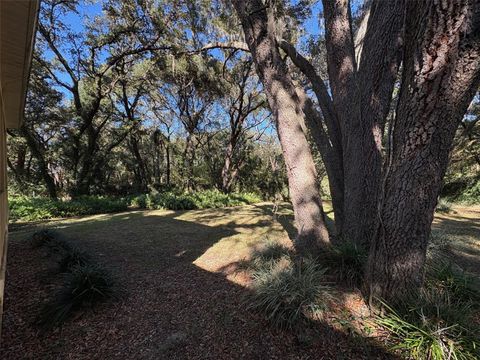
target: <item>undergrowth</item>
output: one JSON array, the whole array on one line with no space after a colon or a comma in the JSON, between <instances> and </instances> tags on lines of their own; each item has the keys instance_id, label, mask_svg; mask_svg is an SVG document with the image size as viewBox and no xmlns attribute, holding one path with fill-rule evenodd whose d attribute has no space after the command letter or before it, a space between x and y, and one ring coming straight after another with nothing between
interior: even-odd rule
<instances>
[{"instance_id":1,"label":"undergrowth","mask_svg":"<svg viewBox=\"0 0 480 360\"><path fill-rule=\"evenodd\" d=\"M37 318L37 324L46 330L61 325L77 311L91 307L114 296L114 284L111 276L107 270L95 263L88 253L79 249L58 233L50 230L43 230L34 234L32 240L33 247L43 247L58 260L58 270L63 278L62 284L42 308Z\"/></svg>"},{"instance_id":2,"label":"undergrowth","mask_svg":"<svg viewBox=\"0 0 480 360\"><path fill-rule=\"evenodd\" d=\"M69 272L64 274L65 279L61 287L52 299L43 307L37 321L39 325L46 329L61 325L77 311L83 308L92 307L98 303L106 300L110 298L114 295L113 288L113 281L109 273L104 269L94 264L87 263L82 265L74 265Z\"/></svg>"},{"instance_id":3,"label":"undergrowth","mask_svg":"<svg viewBox=\"0 0 480 360\"><path fill-rule=\"evenodd\" d=\"M435 233L428 255L424 287L419 293L393 305L382 302L384 311L365 322L369 327L373 322L386 333L386 345L393 351L410 359L421 360L435 360L454 359L463 360L480 358L479 348L480 330L479 326L480 296L477 279L463 270L448 257L449 241L448 235L441 233ZM348 315L343 316L330 305L341 302L331 280L338 284L357 286L361 282L367 256L366 252L354 245L347 243L335 247L314 259L299 259L291 249L275 242L267 241L266 245L254 252L251 258L244 267L250 271L252 279L252 293L248 299L248 308L261 313L274 325L283 328L292 329L310 322L315 319L325 319L326 312L339 322L350 322ZM361 330L353 328L352 332L361 334Z\"/></svg>"},{"instance_id":4,"label":"undergrowth","mask_svg":"<svg viewBox=\"0 0 480 360\"><path fill-rule=\"evenodd\" d=\"M305 259L296 263L286 257L282 257L276 261L272 261L267 265L258 268L252 273L253 283L253 294L249 297L248 308L262 313L269 322L281 328L293 328L300 324L310 320L321 319L328 309L331 296L331 289L326 280L325 274L326 270L312 259Z\"/></svg>"},{"instance_id":5,"label":"undergrowth","mask_svg":"<svg viewBox=\"0 0 480 360\"><path fill-rule=\"evenodd\" d=\"M329 272L336 278L337 282L345 284L352 287L361 286L365 269L368 254L365 249L352 242L346 241L335 245L328 251L320 255L318 261L325 266L329 268Z\"/></svg>"},{"instance_id":6,"label":"undergrowth","mask_svg":"<svg viewBox=\"0 0 480 360\"><path fill-rule=\"evenodd\" d=\"M435 211L439 213L443 213L447 214L452 212L453 211L451 202L448 201L444 199L440 199L435 209Z\"/></svg>"},{"instance_id":7,"label":"undergrowth","mask_svg":"<svg viewBox=\"0 0 480 360\"><path fill-rule=\"evenodd\" d=\"M159 193L143 194L133 198L130 203L134 207L144 209L158 209L181 210L203 209L210 208L218 208L251 204L261 201L260 197L251 193L234 193L226 194L216 190L205 190L200 192L186 193L165 192Z\"/></svg>"},{"instance_id":8,"label":"undergrowth","mask_svg":"<svg viewBox=\"0 0 480 360\"><path fill-rule=\"evenodd\" d=\"M214 208L251 204L262 201L260 197L251 193L237 193L225 194L216 190L207 190L192 193L160 192L127 197L83 196L68 200L55 200L43 197L14 196L9 198L10 217L11 221L36 221L40 220L106 213L112 213L126 211L132 208L143 209L157 209L184 210Z\"/></svg>"},{"instance_id":9,"label":"undergrowth","mask_svg":"<svg viewBox=\"0 0 480 360\"><path fill-rule=\"evenodd\" d=\"M480 295L477 278L465 271L461 267L448 257L448 235L437 233L434 237L426 265L424 286L419 294L393 306L383 303L386 311L383 316L378 316L376 320L378 325L389 331L389 342L392 349L400 351L409 358L421 360L432 360L455 359L463 360L480 358L480 326L478 317L480 309Z\"/></svg>"}]
</instances>

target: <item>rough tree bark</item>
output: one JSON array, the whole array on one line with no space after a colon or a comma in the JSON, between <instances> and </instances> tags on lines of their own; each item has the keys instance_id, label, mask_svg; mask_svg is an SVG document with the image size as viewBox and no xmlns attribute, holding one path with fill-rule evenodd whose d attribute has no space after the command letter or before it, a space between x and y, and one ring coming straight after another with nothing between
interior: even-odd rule
<instances>
[{"instance_id":1,"label":"rough tree bark","mask_svg":"<svg viewBox=\"0 0 480 360\"><path fill-rule=\"evenodd\" d=\"M373 235L377 205L377 197L381 173L381 138L400 61L401 36L404 15L404 0L392 1L372 1L357 36L357 53L354 48L349 2L345 0L324 0L324 6L326 29L327 63L331 96L323 80L309 61L297 52L293 46L284 40L280 42L281 47L310 82L319 104L321 117L306 100L307 124L319 149L327 171L334 210L337 236L360 245L367 247ZM326 131L321 130L324 122Z\"/></svg>"},{"instance_id":2,"label":"rough tree bark","mask_svg":"<svg viewBox=\"0 0 480 360\"><path fill-rule=\"evenodd\" d=\"M341 133L333 105L330 96L323 80L317 73L312 64L300 54L296 50L292 45L283 40L279 45L285 51L292 61L304 74L311 83L319 104L321 110L321 114L316 110L303 89L297 86L297 93L301 101L306 120L306 124L321 155L327 172L335 220L336 238L343 238L344 214L344 181L342 148ZM322 123L325 123L327 131L324 131Z\"/></svg>"},{"instance_id":3,"label":"rough tree bark","mask_svg":"<svg viewBox=\"0 0 480 360\"><path fill-rule=\"evenodd\" d=\"M439 1L407 1L405 44L402 83L393 129L392 142L384 182L382 199L379 210L379 224L370 252L367 274L370 295L395 301L420 287L423 280L423 269L434 210L448 162L448 158L455 132L480 83L480 0Z\"/></svg>"},{"instance_id":4,"label":"rough tree bark","mask_svg":"<svg viewBox=\"0 0 480 360\"><path fill-rule=\"evenodd\" d=\"M33 155L37 160L40 172L45 183L50 197L53 199L57 199L58 195L57 191L57 187L53 178L50 174L48 170L48 165L44 155L44 151L35 136L27 127L23 124L20 130L21 135L25 138L28 146Z\"/></svg>"},{"instance_id":5,"label":"rough tree bark","mask_svg":"<svg viewBox=\"0 0 480 360\"><path fill-rule=\"evenodd\" d=\"M325 225L321 199L316 180L316 171L313 159L302 125L305 121L303 112L292 80L288 72L287 66L281 58L276 41L273 20L267 16L266 8L260 0L233 0L234 6L240 18L248 46L252 54L260 79L263 83L269 105L275 120L278 134L287 169L290 195L294 210L295 219L298 235L294 241L295 246L299 252L309 252L319 246L326 247L330 245L328 233Z\"/></svg>"},{"instance_id":6,"label":"rough tree bark","mask_svg":"<svg viewBox=\"0 0 480 360\"><path fill-rule=\"evenodd\" d=\"M344 190L344 214L343 238L366 248L374 234L376 209L381 175L382 143L383 128L388 111L400 59L401 40L400 36L403 23L404 1L373 1L370 6L368 20L362 43L361 55L356 60L351 20L349 0L324 0L327 55L327 65L334 109L341 131Z\"/></svg>"}]
</instances>

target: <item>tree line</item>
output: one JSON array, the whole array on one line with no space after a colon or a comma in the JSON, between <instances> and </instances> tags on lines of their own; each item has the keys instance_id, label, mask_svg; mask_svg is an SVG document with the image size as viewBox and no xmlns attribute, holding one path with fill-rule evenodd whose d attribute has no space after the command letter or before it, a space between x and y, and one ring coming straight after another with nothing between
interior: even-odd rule
<instances>
[{"instance_id":1,"label":"tree line","mask_svg":"<svg viewBox=\"0 0 480 360\"><path fill-rule=\"evenodd\" d=\"M9 171L18 191L40 193L37 184L43 184L50 197L104 194L143 193L153 189L184 189L189 191L206 188L217 188L227 193L235 190L259 192L268 198L286 189L286 179L282 172L281 151L273 133L268 109L251 61L244 56L233 56L223 62L219 56L211 57L196 48L200 36L192 33L206 27L206 19L189 10L187 4L177 3L178 9L169 9L166 2L155 7L147 2L117 1L104 2L102 12L85 21L79 29L72 29L67 16L81 17L81 1L42 1L24 123L19 131L10 131Z\"/></svg>"}]
</instances>

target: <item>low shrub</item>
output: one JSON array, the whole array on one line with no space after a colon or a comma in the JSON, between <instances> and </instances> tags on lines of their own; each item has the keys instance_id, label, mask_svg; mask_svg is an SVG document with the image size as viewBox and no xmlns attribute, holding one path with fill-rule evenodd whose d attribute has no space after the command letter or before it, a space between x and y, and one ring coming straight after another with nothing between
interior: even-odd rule
<instances>
[{"instance_id":1,"label":"low shrub","mask_svg":"<svg viewBox=\"0 0 480 360\"><path fill-rule=\"evenodd\" d=\"M441 307L442 301L436 303L427 303L419 308L414 308L407 312L400 313L387 306L387 314L377 318L377 323L389 331L390 339L393 343L392 349L401 351L410 358L421 360L433 360L456 359L460 360L477 359L480 355L479 351L478 332L463 326L458 323L445 321L445 306ZM468 308L456 308L451 304L447 305L448 313L458 315L468 313ZM435 313L428 312L429 308L434 309ZM438 297L433 297L438 301Z\"/></svg>"},{"instance_id":2,"label":"low shrub","mask_svg":"<svg viewBox=\"0 0 480 360\"><path fill-rule=\"evenodd\" d=\"M129 201L124 198L114 198L90 196L85 196L66 201L58 200L54 200L49 198L27 197L9 197L10 219L16 221L34 221L47 219L104 213L110 213L128 210Z\"/></svg>"},{"instance_id":3,"label":"low shrub","mask_svg":"<svg viewBox=\"0 0 480 360\"><path fill-rule=\"evenodd\" d=\"M31 243L34 248L39 247L44 247L48 249L52 253L60 254L72 251L73 249L72 245L62 236L59 233L49 229L39 231L33 234L32 238Z\"/></svg>"},{"instance_id":4,"label":"low shrub","mask_svg":"<svg viewBox=\"0 0 480 360\"><path fill-rule=\"evenodd\" d=\"M252 273L253 283L252 288L253 292L248 301L248 309L261 312L270 323L281 328L292 328L306 322L316 319L321 318L328 308L331 297L330 288L326 283L325 278L326 269L322 268L313 260L305 259L300 262L291 261L288 257L282 256L277 261L271 260L264 266L259 267Z\"/></svg>"},{"instance_id":5,"label":"low shrub","mask_svg":"<svg viewBox=\"0 0 480 360\"><path fill-rule=\"evenodd\" d=\"M52 243L55 242L57 238L55 233L53 231L46 229L48 230L42 230L37 232L32 235L31 243L34 248L42 247L43 246L47 246Z\"/></svg>"},{"instance_id":6,"label":"low shrub","mask_svg":"<svg viewBox=\"0 0 480 360\"><path fill-rule=\"evenodd\" d=\"M471 178L462 178L452 182L445 185L442 191L442 196L443 196L450 201L458 203L468 204L466 205L480 204L480 180L478 176Z\"/></svg>"},{"instance_id":7,"label":"low shrub","mask_svg":"<svg viewBox=\"0 0 480 360\"><path fill-rule=\"evenodd\" d=\"M480 303L480 294L478 280L475 276L465 271L453 262L435 255L428 262L426 266L426 284L427 288L436 288L446 293L455 298L462 299L462 301L471 301L478 300Z\"/></svg>"},{"instance_id":8,"label":"low shrub","mask_svg":"<svg viewBox=\"0 0 480 360\"><path fill-rule=\"evenodd\" d=\"M149 209L189 210L197 209L216 208L244 205L258 202L262 200L257 195L249 193L244 194L240 193L225 194L217 190L205 190L192 193L179 193L169 192L145 194L140 195L133 198L130 203L133 207Z\"/></svg>"},{"instance_id":9,"label":"low shrub","mask_svg":"<svg viewBox=\"0 0 480 360\"><path fill-rule=\"evenodd\" d=\"M58 267L60 272L71 272L74 267L80 266L84 266L88 265L91 261L90 256L84 251L74 248L73 248L65 252L61 258L58 263Z\"/></svg>"},{"instance_id":10,"label":"low shrub","mask_svg":"<svg viewBox=\"0 0 480 360\"><path fill-rule=\"evenodd\" d=\"M236 206L255 203L262 200L256 195L249 193L239 193L225 194L215 190L207 190L191 193L165 192L161 193L157 192L130 197L81 196L71 200L55 200L48 198L17 196L9 198L10 217L11 221L35 221L56 218L63 218L67 217L126 211L131 207L145 209L191 210L196 209L217 208L231 206Z\"/></svg>"},{"instance_id":11,"label":"low shrub","mask_svg":"<svg viewBox=\"0 0 480 360\"><path fill-rule=\"evenodd\" d=\"M61 325L73 312L87 306L92 306L97 303L109 298L113 295L113 281L108 271L99 266L94 264L89 254L81 250L74 246L60 234L51 230L43 230L34 234L32 238L32 244L36 247L44 247L54 254L60 255L58 263L58 268L64 278L62 286L49 302L44 306L37 320L38 324L46 329Z\"/></svg>"},{"instance_id":12,"label":"low shrub","mask_svg":"<svg viewBox=\"0 0 480 360\"><path fill-rule=\"evenodd\" d=\"M360 284L362 280L368 255L367 251L363 248L352 242L344 241L339 244L333 246L330 251L321 254L318 261L330 269L329 273L331 273L336 277L338 281L343 282L351 286L355 286Z\"/></svg>"},{"instance_id":13,"label":"low shrub","mask_svg":"<svg viewBox=\"0 0 480 360\"><path fill-rule=\"evenodd\" d=\"M267 239L264 245L260 248L254 251L250 259L243 261L241 268L249 270L254 271L260 270L261 268L270 267L276 262L283 258L287 259L289 261L294 258L294 254L293 250L278 242L271 240Z\"/></svg>"},{"instance_id":14,"label":"low shrub","mask_svg":"<svg viewBox=\"0 0 480 360\"><path fill-rule=\"evenodd\" d=\"M452 212L452 204L448 201L444 199L440 199L435 209L435 211L439 213L443 213L447 214Z\"/></svg>"},{"instance_id":15,"label":"low shrub","mask_svg":"<svg viewBox=\"0 0 480 360\"><path fill-rule=\"evenodd\" d=\"M65 274L65 279L63 285L53 299L44 306L37 321L39 325L45 328L52 328L65 322L74 312L86 307L91 307L114 296L113 281L109 273L104 269L96 265L87 263L83 265L76 265L71 268L69 272Z\"/></svg>"},{"instance_id":16,"label":"low shrub","mask_svg":"<svg viewBox=\"0 0 480 360\"><path fill-rule=\"evenodd\" d=\"M480 295L476 278L467 273L443 255L438 248L434 248L433 254L429 256L426 268L425 285L419 295L401 303L396 304L395 309L385 304L386 314L377 318L378 324L389 331L393 349L397 349L404 352L409 358L434 360L447 359L473 359L480 358L480 326L477 319L480 300Z\"/></svg>"}]
</instances>

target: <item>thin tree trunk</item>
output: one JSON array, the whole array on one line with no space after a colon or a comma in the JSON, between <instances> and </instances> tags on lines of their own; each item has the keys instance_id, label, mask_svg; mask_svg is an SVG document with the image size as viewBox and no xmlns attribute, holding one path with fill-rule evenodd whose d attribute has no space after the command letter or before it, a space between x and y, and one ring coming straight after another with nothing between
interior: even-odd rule
<instances>
[{"instance_id":1,"label":"thin tree trunk","mask_svg":"<svg viewBox=\"0 0 480 360\"><path fill-rule=\"evenodd\" d=\"M171 181L171 161L170 140L169 137L165 146L166 154L166 184L169 185L170 185Z\"/></svg>"},{"instance_id":2,"label":"thin tree trunk","mask_svg":"<svg viewBox=\"0 0 480 360\"><path fill-rule=\"evenodd\" d=\"M290 196L293 207L298 235L294 241L294 245L299 252L304 253L310 252L318 247L327 247L330 243L327 229L325 225L321 199L316 178L316 171L313 159L302 125L305 121L303 111L293 83L286 65L281 58L275 38L273 19L268 17L263 3L258 0L243 1L239 0L233 0L234 5L242 23L247 43L251 52L260 78L264 86L270 108L273 114L286 165Z\"/></svg>"},{"instance_id":3,"label":"thin tree trunk","mask_svg":"<svg viewBox=\"0 0 480 360\"><path fill-rule=\"evenodd\" d=\"M190 192L193 188L194 166L195 151L195 147L193 143L193 135L189 133L187 136L185 148L184 153L184 172L186 180L186 189Z\"/></svg>"},{"instance_id":4,"label":"thin tree trunk","mask_svg":"<svg viewBox=\"0 0 480 360\"><path fill-rule=\"evenodd\" d=\"M385 175L382 198L379 210L379 224L371 249L367 272L369 295L395 301L418 289L423 283L423 270L434 211L448 162L449 153L456 130L480 83L480 1L451 1L443 3L425 0L407 2L407 8L403 79L396 115L393 124L393 138L389 163Z\"/></svg>"},{"instance_id":5,"label":"thin tree trunk","mask_svg":"<svg viewBox=\"0 0 480 360\"><path fill-rule=\"evenodd\" d=\"M233 140L231 139L229 143L226 151L224 163L221 174L222 178L222 191L228 194L231 190L232 180L232 168L233 152L234 144L232 144Z\"/></svg>"}]
</instances>

